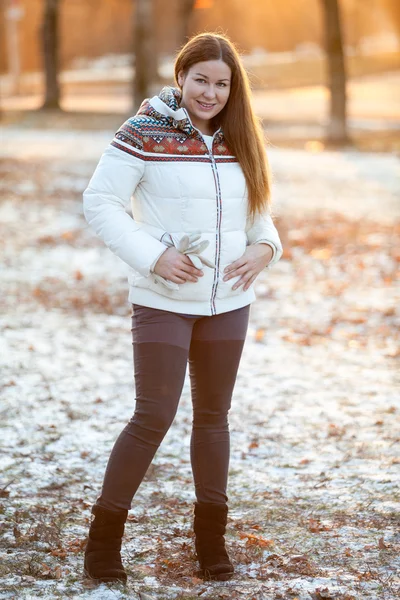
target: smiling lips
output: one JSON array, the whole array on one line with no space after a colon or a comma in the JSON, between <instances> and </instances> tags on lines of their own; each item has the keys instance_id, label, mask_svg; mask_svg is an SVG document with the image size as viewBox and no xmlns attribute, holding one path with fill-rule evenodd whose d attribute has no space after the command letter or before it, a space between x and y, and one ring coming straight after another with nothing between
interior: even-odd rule
<instances>
[{"instance_id":1,"label":"smiling lips","mask_svg":"<svg viewBox=\"0 0 400 600\"><path fill-rule=\"evenodd\" d=\"M216 105L214 104L204 104L199 101L197 101L200 107L204 109L205 110L210 110Z\"/></svg>"}]
</instances>

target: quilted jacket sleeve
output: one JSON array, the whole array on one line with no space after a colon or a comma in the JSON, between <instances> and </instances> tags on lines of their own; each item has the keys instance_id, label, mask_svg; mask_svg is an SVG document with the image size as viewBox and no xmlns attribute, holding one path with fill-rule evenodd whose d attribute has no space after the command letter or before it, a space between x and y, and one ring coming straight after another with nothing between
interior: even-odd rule
<instances>
[{"instance_id":1,"label":"quilted jacket sleeve","mask_svg":"<svg viewBox=\"0 0 400 600\"><path fill-rule=\"evenodd\" d=\"M105 150L83 195L83 207L84 215L89 225L110 249L114 253L132 268L147 277L150 272L150 268L168 247L142 229L126 211L125 208L141 179L144 172L145 162L141 154L143 146L136 130L131 127L132 121L128 120L118 131L114 139Z\"/></svg>"},{"instance_id":2,"label":"quilted jacket sleeve","mask_svg":"<svg viewBox=\"0 0 400 600\"><path fill-rule=\"evenodd\" d=\"M272 258L267 267L268 268L277 262L281 258L283 251L282 246L278 232L269 213L265 213L261 215L259 213L254 220L247 219L247 224L246 231L248 242L249 244L266 243L272 248L273 254Z\"/></svg>"}]
</instances>

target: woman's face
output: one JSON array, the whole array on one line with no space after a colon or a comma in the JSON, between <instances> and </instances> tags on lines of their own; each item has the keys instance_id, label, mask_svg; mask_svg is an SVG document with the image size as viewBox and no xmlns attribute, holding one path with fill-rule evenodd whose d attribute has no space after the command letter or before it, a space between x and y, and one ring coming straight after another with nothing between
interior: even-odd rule
<instances>
[{"instance_id":1,"label":"woman's face","mask_svg":"<svg viewBox=\"0 0 400 600\"><path fill-rule=\"evenodd\" d=\"M231 78L231 70L229 66L221 60L212 60L195 63L184 76L182 71L178 75L178 82L182 90L182 98L180 106L186 108L194 126L207 135L213 133L210 129L211 125L210 120L218 114L225 106L229 98Z\"/></svg>"}]
</instances>

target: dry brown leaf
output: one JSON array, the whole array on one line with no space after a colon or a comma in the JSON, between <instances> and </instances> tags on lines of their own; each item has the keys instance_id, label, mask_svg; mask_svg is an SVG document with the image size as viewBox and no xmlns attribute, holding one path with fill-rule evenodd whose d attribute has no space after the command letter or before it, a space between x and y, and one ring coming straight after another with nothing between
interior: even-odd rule
<instances>
[{"instance_id":1,"label":"dry brown leaf","mask_svg":"<svg viewBox=\"0 0 400 600\"><path fill-rule=\"evenodd\" d=\"M380 539L379 537L378 545L379 549L386 549L387 547L387 546L384 541L384 539L382 536Z\"/></svg>"},{"instance_id":2,"label":"dry brown leaf","mask_svg":"<svg viewBox=\"0 0 400 600\"><path fill-rule=\"evenodd\" d=\"M54 573L55 578L60 579L62 577L62 573L61 568L59 565L57 568L56 566L56 570L55 568L53 575Z\"/></svg>"},{"instance_id":3,"label":"dry brown leaf","mask_svg":"<svg viewBox=\"0 0 400 600\"><path fill-rule=\"evenodd\" d=\"M255 333L255 338L254 338L256 342L261 342L264 340L265 334L265 329L263 328L258 328Z\"/></svg>"},{"instance_id":4,"label":"dry brown leaf","mask_svg":"<svg viewBox=\"0 0 400 600\"><path fill-rule=\"evenodd\" d=\"M326 599L330 599L333 597L328 587L324 588L316 588L315 593L317 599L319 600Z\"/></svg>"},{"instance_id":5,"label":"dry brown leaf","mask_svg":"<svg viewBox=\"0 0 400 600\"><path fill-rule=\"evenodd\" d=\"M58 557L63 559L66 558L67 554L66 550L62 549L55 549L51 551L51 555L54 556Z\"/></svg>"},{"instance_id":6,"label":"dry brown leaf","mask_svg":"<svg viewBox=\"0 0 400 600\"><path fill-rule=\"evenodd\" d=\"M332 529L332 527L327 525L322 524L320 521L312 518L309 519L308 527L309 531L314 533L318 533L322 531L328 531Z\"/></svg>"},{"instance_id":7,"label":"dry brown leaf","mask_svg":"<svg viewBox=\"0 0 400 600\"><path fill-rule=\"evenodd\" d=\"M309 558L305 555L293 555L289 560L290 562L295 563L308 562Z\"/></svg>"},{"instance_id":8,"label":"dry brown leaf","mask_svg":"<svg viewBox=\"0 0 400 600\"><path fill-rule=\"evenodd\" d=\"M331 248L318 248L311 250L310 255L319 260L328 260L332 257L332 252Z\"/></svg>"},{"instance_id":9,"label":"dry brown leaf","mask_svg":"<svg viewBox=\"0 0 400 600\"><path fill-rule=\"evenodd\" d=\"M249 533L240 532L239 534L240 538L247 538L246 543L247 546L253 545L257 545L261 547L269 547L275 544L273 540L267 540L253 534Z\"/></svg>"}]
</instances>

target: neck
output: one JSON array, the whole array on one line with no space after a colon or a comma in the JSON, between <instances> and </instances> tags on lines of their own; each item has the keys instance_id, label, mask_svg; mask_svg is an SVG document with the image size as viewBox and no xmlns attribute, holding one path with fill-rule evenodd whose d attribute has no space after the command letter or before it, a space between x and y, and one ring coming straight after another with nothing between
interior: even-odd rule
<instances>
[{"instance_id":1,"label":"neck","mask_svg":"<svg viewBox=\"0 0 400 600\"><path fill-rule=\"evenodd\" d=\"M191 121L194 127L199 130L202 134L206 135L210 135L212 136L214 132L212 129L211 123L207 122L203 122L199 123L192 119L191 117Z\"/></svg>"}]
</instances>

